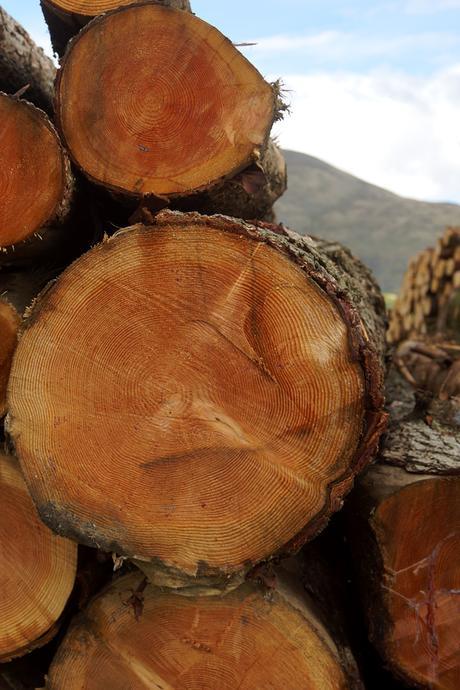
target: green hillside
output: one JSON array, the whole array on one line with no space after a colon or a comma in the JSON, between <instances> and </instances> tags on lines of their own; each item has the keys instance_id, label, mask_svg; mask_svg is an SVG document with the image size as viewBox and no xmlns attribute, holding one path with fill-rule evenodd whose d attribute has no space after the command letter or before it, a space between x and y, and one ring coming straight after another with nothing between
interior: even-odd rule
<instances>
[{"instance_id":1,"label":"green hillside","mask_svg":"<svg viewBox=\"0 0 460 690\"><path fill-rule=\"evenodd\" d=\"M421 249L433 244L436 238L446 225L460 225L460 206L455 204L422 202L404 198L358 179L311 156L291 151L284 151L288 166L288 190L276 206L277 218L301 234L307 233L337 240L350 247L374 272L383 290L389 292L397 292L409 257Z\"/></svg>"}]
</instances>

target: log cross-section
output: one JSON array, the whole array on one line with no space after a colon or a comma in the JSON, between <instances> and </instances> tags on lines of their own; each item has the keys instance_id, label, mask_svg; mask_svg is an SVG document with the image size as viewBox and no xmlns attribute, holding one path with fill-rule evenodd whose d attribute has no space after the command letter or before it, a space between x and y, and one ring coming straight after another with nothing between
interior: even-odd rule
<instances>
[{"instance_id":1,"label":"log cross-section","mask_svg":"<svg viewBox=\"0 0 460 690\"><path fill-rule=\"evenodd\" d=\"M332 511L337 510L355 475L374 454L385 416L382 409L383 302L364 267L342 250L303 239L278 227L257 227L223 217L163 212L152 227L132 226L90 251L69 267L32 308L16 353L10 381L10 412L8 427L42 518L55 530L91 544L151 563L158 577L178 587L189 582L225 586L237 583L251 566L281 551L295 549L323 527Z\"/></svg>"},{"instance_id":2,"label":"log cross-section","mask_svg":"<svg viewBox=\"0 0 460 690\"><path fill-rule=\"evenodd\" d=\"M57 631L56 625L74 585L78 547L72 542L55 535L41 522L28 492L16 459L0 454L0 492L1 498L0 549L0 663L24 654L48 641Z\"/></svg>"},{"instance_id":3,"label":"log cross-section","mask_svg":"<svg viewBox=\"0 0 460 690\"><path fill-rule=\"evenodd\" d=\"M138 198L151 195L163 198L184 197L194 192L207 189L236 174L258 160L265 145L279 105L278 90L269 85L236 47L215 28L191 14L150 2L140 2L94 18L69 45L56 83L56 116L68 150L76 163L90 179L112 191ZM118 51L123 44L123 60Z\"/></svg>"}]
</instances>

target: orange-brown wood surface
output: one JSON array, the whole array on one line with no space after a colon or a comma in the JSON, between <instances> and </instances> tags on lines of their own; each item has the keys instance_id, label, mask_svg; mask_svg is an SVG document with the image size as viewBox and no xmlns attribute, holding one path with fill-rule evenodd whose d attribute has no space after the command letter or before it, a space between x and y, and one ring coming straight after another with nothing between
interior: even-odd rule
<instances>
[{"instance_id":1,"label":"orange-brown wood surface","mask_svg":"<svg viewBox=\"0 0 460 690\"><path fill-rule=\"evenodd\" d=\"M227 582L298 537L299 544L319 529L350 487L353 474L373 454L381 425L378 390L379 369L372 371L369 342L358 343L363 332L351 305L333 298L334 282L307 253L281 234L217 217L164 213L153 227L136 226L120 232L76 261L34 307L18 347L11 375L9 429L42 517L53 528L97 546L144 560L186 577Z\"/></svg>"},{"instance_id":2,"label":"orange-brown wood surface","mask_svg":"<svg viewBox=\"0 0 460 690\"><path fill-rule=\"evenodd\" d=\"M364 587L375 594L368 599L368 613L373 638L389 667L399 675L418 687L434 690L457 690L460 686L460 566L458 556L460 552L460 477L429 477L425 475L412 475L393 467L380 466L372 469L365 479L362 497L367 496L362 505L368 505L374 547L364 555Z\"/></svg>"},{"instance_id":3,"label":"orange-brown wood surface","mask_svg":"<svg viewBox=\"0 0 460 690\"><path fill-rule=\"evenodd\" d=\"M41 229L60 214L63 206L66 202L69 172L66 160L56 132L45 114L25 101L21 101L0 93L0 248L7 248L39 234Z\"/></svg>"},{"instance_id":4,"label":"orange-brown wood surface","mask_svg":"<svg viewBox=\"0 0 460 690\"><path fill-rule=\"evenodd\" d=\"M17 341L17 336L20 320L17 312L12 305L0 298L0 416L4 415L6 410L6 392L12 359Z\"/></svg>"},{"instance_id":5,"label":"orange-brown wood surface","mask_svg":"<svg viewBox=\"0 0 460 690\"><path fill-rule=\"evenodd\" d=\"M232 176L258 158L266 142L275 114L277 95L257 71L218 30L189 13L150 3L141 2L98 17L88 24L69 47L58 77L56 97L58 121L69 151L76 162L90 179L113 190L133 195L182 196L210 186L228 176ZM124 52L120 58L120 44Z\"/></svg>"},{"instance_id":6,"label":"orange-brown wood surface","mask_svg":"<svg viewBox=\"0 0 460 690\"><path fill-rule=\"evenodd\" d=\"M46 4L59 10L73 14L78 14L88 16L96 16L111 10L128 5L132 4L137 0L44 0ZM158 0L159 5L171 6L180 9L189 9L188 0Z\"/></svg>"},{"instance_id":7,"label":"orange-brown wood surface","mask_svg":"<svg viewBox=\"0 0 460 690\"><path fill-rule=\"evenodd\" d=\"M460 508L460 479L445 479L435 478L409 486L383 502L376 511L373 520L374 529L384 540L383 555L385 567L389 575L387 586L388 614L393 626L387 640L389 655L406 676L431 688L446 690L457 690L460 686Z\"/></svg>"},{"instance_id":8,"label":"orange-brown wood surface","mask_svg":"<svg viewBox=\"0 0 460 690\"><path fill-rule=\"evenodd\" d=\"M265 593L259 586L247 584L224 597L184 597L166 593L147 584L138 572L120 579L95 599L83 616L77 619L64 640L50 669L47 690L78 690L98 690L102 688L138 690L160 688L164 690L261 690L300 690L344 690L349 687L339 663L337 651L312 614L300 604L293 604L279 592Z\"/></svg>"},{"instance_id":9,"label":"orange-brown wood surface","mask_svg":"<svg viewBox=\"0 0 460 690\"><path fill-rule=\"evenodd\" d=\"M52 533L40 520L28 492L16 459L0 454L0 485L1 507L0 534L0 662L19 656L44 643L56 632L56 625L73 587L76 571L77 545Z\"/></svg>"}]
</instances>

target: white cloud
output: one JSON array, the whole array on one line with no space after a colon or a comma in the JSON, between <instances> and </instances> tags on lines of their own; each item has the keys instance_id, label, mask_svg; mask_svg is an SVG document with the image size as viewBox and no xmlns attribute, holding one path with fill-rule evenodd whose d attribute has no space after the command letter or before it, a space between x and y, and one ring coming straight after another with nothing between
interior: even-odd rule
<instances>
[{"instance_id":1,"label":"white cloud","mask_svg":"<svg viewBox=\"0 0 460 690\"><path fill-rule=\"evenodd\" d=\"M303 76L295 75L284 78L293 113L277 126L276 132L282 146L307 153L323 159L368 181L406 196L422 199L460 201L460 64L426 78L418 78L404 73L376 72L366 75L347 72L336 74L320 72Z\"/></svg>"},{"instance_id":2,"label":"white cloud","mask_svg":"<svg viewBox=\"0 0 460 690\"><path fill-rule=\"evenodd\" d=\"M395 56L407 53L412 54L416 51L422 51L426 54L437 54L454 46L460 46L460 37L457 33L439 32L425 32L389 37L364 36L345 32L329 30L314 34L300 35L281 34L254 40L256 45L247 50L248 56L257 58L282 54L293 54L307 56L312 59L326 62L349 61L355 59L378 57L394 60Z\"/></svg>"}]
</instances>

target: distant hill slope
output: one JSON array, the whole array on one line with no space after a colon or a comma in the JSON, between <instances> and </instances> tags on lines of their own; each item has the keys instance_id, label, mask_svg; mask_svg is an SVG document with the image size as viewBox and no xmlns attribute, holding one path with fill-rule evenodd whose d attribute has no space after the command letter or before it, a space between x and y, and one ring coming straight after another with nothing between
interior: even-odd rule
<instances>
[{"instance_id":1,"label":"distant hill slope","mask_svg":"<svg viewBox=\"0 0 460 690\"><path fill-rule=\"evenodd\" d=\"M460 206L455 204L422 202L404 198L358 179L311 156L291 151L284 151L288 166L288 190L276 206L277 218L301 234L307 233L336 240L346 245L372 269L384 291L397 293L408 259L417 251L433 244L446 225L460 225Z\"/></svg>"}]
</instances>

